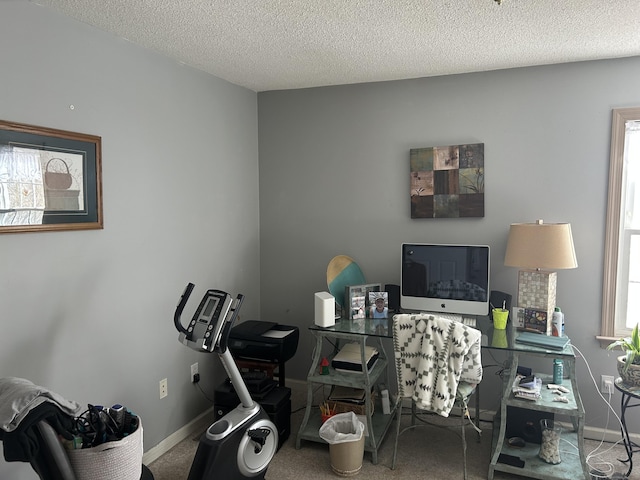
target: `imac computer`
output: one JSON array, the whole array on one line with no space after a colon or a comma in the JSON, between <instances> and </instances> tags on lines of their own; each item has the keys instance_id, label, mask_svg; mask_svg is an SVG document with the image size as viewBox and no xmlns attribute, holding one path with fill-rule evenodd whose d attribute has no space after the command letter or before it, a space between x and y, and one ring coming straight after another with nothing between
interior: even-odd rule
<instances>
[{"instance_id":1,"label":"imac computer","mask_svg":"<svg viewBox=\"0 0 640 480\"><path fill-rule=\"evenodd\" d=\"M488 315L489 306L490 251L489 246L473 245L402 243L400 305L402 309L423 312L434 312L464 316Z\"/></svg>"}]
</instances>

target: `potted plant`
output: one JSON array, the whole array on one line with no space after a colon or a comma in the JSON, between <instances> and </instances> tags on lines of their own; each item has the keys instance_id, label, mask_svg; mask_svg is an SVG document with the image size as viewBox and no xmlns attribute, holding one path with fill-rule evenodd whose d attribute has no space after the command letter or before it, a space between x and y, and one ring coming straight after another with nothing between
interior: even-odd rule
<instances>
[{"instance_id":1,"label":"potted plant","mask_svg":"<svg viewBox=\"0 0 640 480\"><path fill-rule=\"evenodd\" d=\"M618 372L624 383L631 386L636 386L640 387L640 341L639 324L636 324L632 331L631 336L621 338L611 343L606 349L609 350L619 347L623 350L624 354L617 357L617 364Z\"/></svg>"}]
</instances>

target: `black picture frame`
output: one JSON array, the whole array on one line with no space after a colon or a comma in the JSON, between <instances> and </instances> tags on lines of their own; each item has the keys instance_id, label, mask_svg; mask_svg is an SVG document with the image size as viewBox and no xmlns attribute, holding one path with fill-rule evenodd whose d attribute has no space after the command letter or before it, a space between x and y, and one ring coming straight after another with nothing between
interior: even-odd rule
<instances>
[{"instance_id":1,"label":"black picture frame","mask_svg":"<svg viewBox=\"0 0 640 480\"><path fill-rule=\"evenodd\" d=\"M343 316L348 319L354 320L367 318L367 313L369 306L369 292L380 292L383 284L377 283L370 283L372 284L350 285L345 287L345 305L346 315Z\"/></svg>"},{"instance_id":2,"label":"black picture frame","mask_svg":"<svg viewBox=\"0 0 640 480\"><path fill-rule=\"evenodd\" d=\"M0 177L0 193L6 194L0 200L0 233L16 233L48 231L103 229L101 162L101 137L93 135L0 120L0 170L5 176Z\"/></svg>"}]
</instances>

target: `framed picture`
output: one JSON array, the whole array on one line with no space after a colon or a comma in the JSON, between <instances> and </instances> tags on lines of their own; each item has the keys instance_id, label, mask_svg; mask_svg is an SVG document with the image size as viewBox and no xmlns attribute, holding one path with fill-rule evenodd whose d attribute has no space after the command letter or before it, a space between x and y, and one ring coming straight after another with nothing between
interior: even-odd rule
<instances>
[{"instance_id":1,"label":"framed picture","mask_svg":"<svg viewBox=\"0 0 640 480\"><path fill-rule=\"evenodd\" d=\"M512 316L514 320L514 324L518 329L522 329L530 331L536 331L547 335L551 335L551 320L548 316L547 312L543 310L521 307L513 307L512 312Z\"/></svg>"},{"instance_id":2,"label":"framed picture","mask_svg":"<svg viewBox=\"0 0 640 480\"><path fill-rule=\"evenodd\" d=\"M367 311L369 308L369 292L381 292L382 285L378 283L376 284L353 285L345 287L345 304L347 311L346 319L362 319L367 318Z\"/></svg>"},{"instance_id":3,"label":"framed picture","mask_svg":"<svg viewBox=\"0 0 640 480\"><path fill-rule=\"evenodd\" d=\"M522 307L513 307L512 310L512 317L511 315L513 325L518 329L524 329L524 322L525 322L524 318L525 314L524 310L526 310Z\"/></svg>"},{"instance_id":4,"label":"framed picture","mask_svg":"<svg viewBox=\"0 0 640 480\"><path fill-rule=\"evenodd\" d=\"M480 143L410 149L410 182L411 218L441 218L484 217L484 144Z\"/></svg>"},{"instance_id":5,"label":"framed picture","mask_svg":"<svg viewBox=\"0 0 640 480\"><path fill-rule=\"evenodd\" d=\"M0 121L0 233L97 229L103 229L101 174L101 137L79 133L4 121Z\"/></svg>"},{"instance_id":6,"label":"framed picture","mask_svg":"<svg viewBox=\"0 0 640 480\"><path fill-rule=\"evenodd\" d=\"M367 317L375 319L378 318L388 318L388 292L374 291L368 292L369 300L369 308L367 311Z\"/></svg>"}]
</instances>

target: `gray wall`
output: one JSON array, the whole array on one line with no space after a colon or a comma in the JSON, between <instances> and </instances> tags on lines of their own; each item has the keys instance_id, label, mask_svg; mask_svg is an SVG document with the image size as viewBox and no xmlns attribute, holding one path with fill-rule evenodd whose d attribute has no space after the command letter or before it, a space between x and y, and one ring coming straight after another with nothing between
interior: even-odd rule
<instances>
[{"instance_id":1,"label":"gray wall","mask_svg":"<svg viewBox=\"0 0 640 480\"><path fill-rule=\"evenodd\" d=\"M259 313L259 248L257 94L184 66L29 2L0 2L0 119L99 135L103 144L104 230L0 235L0 313L2 328L0 339L0 376L16 376L30 379L84 405L122 403L143 417L146 450L158 444L211 405L189 381L191 363L199 361L203 389L209 393L225 378L217 356L196 353L178 343L172 315L187 281L197 284L184 316L191 316L206 287L246 294L245 319ZM0 478L16 480L36 478L29 465L0 462ZM168 396L160 401L158 381L168 377Z\"/></svg>"},{"instance_id":2,"label":"gray wall","mask_svg":"<svg viewBox=\"0 0 640 480\"><path fill-rule=\"evenodd\" d=\"M218 359L190 351L177 342L171 319L178 297L189 280L198 286L187 309L190 314L205 288L215 287L247 295L242 318L260 318L299 326L302 334L298 355L287 365L289 376L304 380L312 351L307 327L313 320L313 292L326 289L326 264L337 254L349 254L360 263L369 281L398 283L399 243L409 241L486 243L492 247L493 288L514 293L517 271L502 265L509 223L539 219L572 222L580 268L559 273L558 302L566 313L567 332L599 378L600 374L614 374L614 360L594 341L599 325L611 107L637 106L640 59L634 58L395 82L256 94L176 63L26 1L0 2L0 115L2 119L99 135L103 138L104 231L0 235L0 299L3 333L0 337L0 376L24 376L83 404L120 402L139 412L145 423L145 450L155 446L210 405L189 381L189 364L199 360L203 388L210 393L223 376ZM486 154L486 217L479 219L409 219L409 148L482 141ZM579 379L591 426L604 426L606 411L589 378L583 360L578 361ZM0 478L35 479L28 466L0 462ZM495 408L490 374L482 407ZM158 399L158 380L169 378L169 397Z\"/></svg>"},{"instance_id":3,"label":"gray wall","mask_svg":"<svg viewBox=\"0 0 640 480\"><path fill-rule=\"evenodd\" d=\"M614 355L602 350L594 337L599 334L611 108L639 105L640 57L413 80L259 94L261 258L262 317L300 326L302 333L297 361L292 361L289 373L298 378L305 377L313 344L306 327L313 322L313 292L326 290L326 265L333 256L343 253L354 258L364 270L367 282L399 283L400 242L488 243L492 250L492 288L516 294L517 269L503 266L509 224L516 222L531 222L541 218L548 222L571 222L579 268L558 272L558 303L565 313L568 335L590 365L599 385L601 373L615 375ZM411 219L409 204L409 149L467 143L485 143L485 217L462 219ZM584 359L577 362L580 389L586 406L588 425L604 427L607 411L587 372ZM490 393L496 387L494 368L488 370L482 390ZM499 403L495 395L484 393L482 408L496 409ZM485 353L485 363L496 363Z\"/></svg>"}]
</instances>

